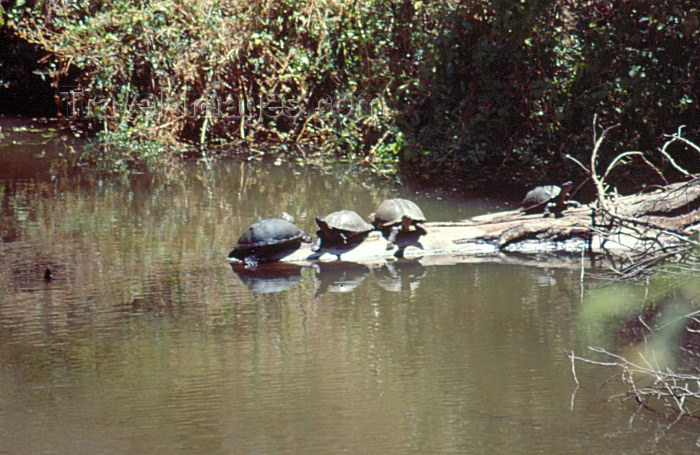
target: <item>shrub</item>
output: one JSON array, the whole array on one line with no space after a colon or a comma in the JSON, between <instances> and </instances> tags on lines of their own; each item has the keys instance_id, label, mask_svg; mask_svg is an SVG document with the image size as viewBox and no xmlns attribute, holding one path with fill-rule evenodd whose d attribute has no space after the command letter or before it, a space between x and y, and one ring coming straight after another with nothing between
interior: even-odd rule
<instances>
[{"instance_id":1,"label":"shrub","mask_svg":"<svg viewBox=\"0 0 700 455\"><path fill-rule=\"evenodd\" d=\"M237 144L258 147L274 144L294 149L392 164L401 163L426 178L437 175L459 179L474 187L498 180L519 183L538 180L546 173L550 179L564 178L573 167L563 159L565 152L579 158L587 155L593 114L609 124L620 123L610 150L625 146L653 147L661 134L686 123L691 140L698 133L697 72L700 7L690 0L624 1L543 0L526 2L508 0L448 2L353 0L271 0L205 0L196 3L177 0L78 2L51 2L15 25L18 35L41 46L54 57L53 81L58 88L71 68L78 68L80 75L65 108L81 106L90 126L101 135L118 133L134 146L156 140L164 152L181 143L196 147ZM492 172L505 167L509 172Z\"/></svg>"},{"instance_id":2,"label":"shrub","mask_svg":"<svg viewBox=\"0 0 700 455\"><path fill-rule=\"evenodd\" d=\"M456 177L470 181L514 180L518 182L539 181L545 172L550 179L565 178L573 167L562 157L567 153L581 159L588 155L594 113L608 125L621 124L606 152L618 154L623 147L653 148L660 140L661 135L675 130L681 124L689 125L689 136L696 138L700 131L698 99L700 80L696 77L698 58L696 43L700 37L700 6L689 0L667 0L659 2L627 1L553 1L519 2L501 0L492 2L476 15L465 6L457 9L439 39L434 79L425 91L428 95L405 113L405 123L412 150L421 151L412 157L424 173L456 168ZM632 170L627 179L641 184L637 170ZM687 163L696 171L700 171L697 161ZM494 176L493 169L509 169Z\"/></svg>"}]
</instances>

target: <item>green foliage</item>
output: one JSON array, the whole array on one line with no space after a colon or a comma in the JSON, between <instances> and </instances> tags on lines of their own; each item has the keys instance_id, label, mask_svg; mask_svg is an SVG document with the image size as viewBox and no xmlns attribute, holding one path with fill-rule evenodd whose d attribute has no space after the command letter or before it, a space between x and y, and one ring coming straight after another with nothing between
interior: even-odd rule
<instances>
[{"instance_id":1,"label":"green foliage","mask_svg":"<svg viewBox=\"0 0 700 455\"><path fill-rule=\"evenodd\" d=\"M155 139L164 153L176 144L208 145L284 143L289 147L385 163L401 162L421 174L459 178L476 185L494 181L493 168L509 168L497 178L517 182L539 180L545 170L552 179L571 171L563 152L585 159L589 149L593 113L609 124L622 123L609 147L652 147L661 135L687 123L691 140L698 129L696 42L700 39L700 7L690 0L588 2L543 0L532 2L470 0L463 2L323 0L311 3L298 0L206 0L202 2L113 0L96 3L70 1L55 3L49 12L16 19L15 33L49 52L55 58L54 83L58 88L70 67L79 69L78 89L85 98L113 100L85 114L91 127L101 135L118 131L127 143L140 146ZM151 100L156 109L142 109L144 100Z\"/></svg>"},{"instance_id":2,"label":"green foliage","mask_svg":"<svg viewBox=\"0 0 700 455\"><path fill-rule=\"evenodd\" d=\"M134 133L131 128L123 126L115 131L103 131L88 143L81 151L81 161L92 164L97 170L109 172L125 173L140 168L150 169L163 163L163 158L166 150L171 157L179 153L184 155L185 149L181 146L174 146L166 147L160 140L138 141L138 133Z\"/></svg>"},{"instance_id":3,"label":"green foliage","mask_svg":"<svg viewBox=\"0 0 700 455\"><path fill-rule=\"evenodd\" d=\"M81 75L76 92L80 95L77 112L100 137L99 143L121 142L122 148L140 148L153 139L163 145L163 152L178 143L198 144L287 142L300 146L321 147L326 153L366 155L387 130L393 128L396 109L395 96L388 96L413 69L396 58L399 51L392 38L404 25L394 23L394 7L371 2L327 1L310 5L302 1L248 2L213 0L195 3L162 0L149 2L118 1L89 5L72 1L58 5L50 18L31 17L23 21L16 31L28 40L41 45L55 56L58 65L53 74L57 86L69 66L80 67ZM74 109L75 99L66 99L66 107ZM153 109L141 109L150 100ZM402 9L413 7L406 1Z\"/></svg>"},{"instance_id":4,"label":"green foliage","mask_svg":"<svg viewBox=\"0 0 700 455\"><path fill-rule=\"evenodd\" d=\"M625 148L654 149L663 133L673 132L681 123L690 126L693 138L699 133L700 113L697 96L700 91L695 43L700 39L700 6L688 0L671 0L659 2L560 2L554 1L512 2L493 1L478 15L463 9L457 11L439 39L436 77L426 89L427 96L406 113L405 122L412 134L416 148L429 151L427 156L417 156L417 165L428 170L458 169L456 177L473 180L514 179L521 182L538 181L546 171L550 179L562 178L574 168L562 159L565 153L586 162L591 149L592 118L596 114L607 124L621 124L603 154L618 153ZM509 172L494 177L492 169L507 167Z\"/></svg>"},{"instance_id":5,"label":"green foliage","mask_svg":"<svg viewBox=\"0 0 700 455\"><path fill-rule=\"evenodd\" d=\"M629 355L640 355L649 360L653 360L657 367L662 369L673 366L678 356L680 347L700 348L700 339L696 336L699 327L697 317L700 311L700 286L697 278L700 271L700 255L696 252L678 263L670 263L663 267L647 283L621 283L594 291L586 301L579 316L579 327L588 333L587 338L606 348L615 341L609 336L614 333L621 335Z\"/></svg>"}]
</instances>

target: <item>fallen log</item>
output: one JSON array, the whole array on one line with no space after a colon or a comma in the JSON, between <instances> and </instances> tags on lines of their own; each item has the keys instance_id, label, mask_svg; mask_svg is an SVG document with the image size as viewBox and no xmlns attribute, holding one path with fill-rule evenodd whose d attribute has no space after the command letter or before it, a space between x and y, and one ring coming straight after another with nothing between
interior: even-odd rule
<instances>
[{"instance_id":1,"label":"fallen log","mask_svg":"<svg viewBox=\"0 0 700 455\"><path fill-rule=\"evenodd\" d=\"M510 253L540 254L545 253L635 253L672 247L689 239L691 234L700 230L700 177L690 181L672 184L651 192L607 199L604 211L596 202L563 212L561 217L546 217L542 214L525 214L520 210L516 210L487 214L456 222L425 222L426 236L417 232L399 233L395 247L387 249L388 241L381 232L373 231L360 244L325 248L318 252L313 252L308 244L275 258L282 262L303 264L337 260L368 263L376 263L399 257L416 258L431 256L458 256L485 259Z\"/></svg>"}]
</instances>

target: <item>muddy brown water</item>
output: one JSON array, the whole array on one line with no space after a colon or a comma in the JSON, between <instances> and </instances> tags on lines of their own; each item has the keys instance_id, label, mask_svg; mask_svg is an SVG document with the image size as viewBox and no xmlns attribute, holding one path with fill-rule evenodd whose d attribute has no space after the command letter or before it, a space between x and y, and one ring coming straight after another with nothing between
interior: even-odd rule
<instances>
[{"instance_id":1,"label":"muddy brown water","mask_svg":"<svg viewBox=\"0 0 700 455\"><path fill-rule=\"evenodd\" d=\"M23 123L4 119L0 166L0 454L77 453L405 454L452 453L694 453L700 431L696 422L672 422L627 403L606 400L614 391L598 388L613 372L580 366L583 387L576 391L565 352L595 344L576 322L581 303L580 271L572 267L508 265L504 263L427 265L418 260L383 264L321 264L315 267L284 266L261 272L235 271L224 260L243 230L256 220L289 211L302 227L313 233L313 216L346 207L367 216L384 197L403 196L416 200L431 220L454 220L505 207L498 202L465 199L452 192L415 192L342 166L321 169L271 161L243 160L191 163L153 175L105 176L73 170L67 136L37 131L12 131ZM43 279L46 267L52 271L52 280Z\"/></svg>"}]
</instances>

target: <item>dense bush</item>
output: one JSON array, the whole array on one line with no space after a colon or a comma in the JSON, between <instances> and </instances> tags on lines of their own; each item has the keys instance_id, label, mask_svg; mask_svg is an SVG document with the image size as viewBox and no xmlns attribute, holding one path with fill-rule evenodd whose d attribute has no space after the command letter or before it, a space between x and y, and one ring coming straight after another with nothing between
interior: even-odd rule
<instances>
[{"instance_id":1,"label":"dense bush","mask_svg":"<svg viewBox=\"0 0 700 455\"><path fill-rule=\"evenodd\" d=\"M55 115L56 109L54 97L55 93L51 86L51 81L48 75L48 65L37 62L47 55L38 47L18 38L9 28L4 26L4 20L0 18L0 114L36 116L48 116Z\"/></svg>"},{"instance_id":2,"label":"dense bush","mask_svg":"<svg viewBox=\"0 0 700 455\"><path fill-rule=\"evenodd\" d=\"M300 1L226 1L180 2L170 0L146 2L117 1L86 4L79 2L56 3L49 20L37 15L22 22L16 31L29 41L40 44L55 56L58 65L54 74L57 86L68 67L77 66L81 71L80 83L64 101L69 113L87 116L105 144L130 144L129 150L141 143L156 141L166 148L184 142L202 145L237 142L253 146L265 143L319 147L339 153L365 154L382 152L377 145L391 148L399 135L393 124L406 83L415 77L416 65L404 55L411 52L403 34L413 26L408 20L414 9L410 1L398 6L381 3L340 0L309 3Z\"/></svg>"},{"instance_id":3,"label":"dense bush","mask_svg":"<svg viewBox=\"0 0 700 455\"><path fill-rule=\"evenodd\" d=\"M425 178L441 174L476 186L497 180L520 183L540 179L545 171L554 180L575 169L563 159L564 152L583 159L590 149L591 125L594 113L606 124L620 123L609 149L653 147L661 135L687 123L686 133L692 140L698 132L697 74L700 6L691 0L635 1L538 0L525 2L508 0L447 2L352 0L254 0L154 1L107 0L99 2L51 1L14 27L19 36L48 50L55 59L54 84L58 87L70 68L79 68L80 79L63 106L68 113L78 107L110 152L137 161L141 143L162 151L176 150L178 145L211 146L235 143L258 147L267 144L394 164L399 162Z\"/></svg>"},{"instance_id":4,"label":"dense bush","mask_svg":"<svg viewBox=\"0 0 700 455\"><path fill-rule=\"evenodd\" d=\"M700 5L689 0L672 0L657 2L633 1L553 1L519 2L501 0L490 2L486 16L477 21L467 13L457 13L437 51L439 64L427 97L406 113L404 130L411 131L413 150L418 151L415 161L428 173L437 167L458 170L455 174L463 179L488 181L500 175L519 182L543 180L543 170L552 178L561 178L575 168L562 156L570 154L586 163L591 149L592 121L595 114L607 125L620 124L607 145L609 154L632 148L650 150L658 144L663 133L673 132L681 124L689 125L692 138L700 132L698 97L700 81L697 77ZM697 160L691 157L689 166L699 172Z\"/></svg>"}]
</instances>

